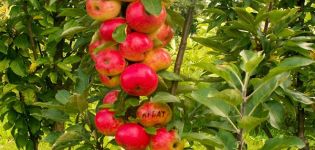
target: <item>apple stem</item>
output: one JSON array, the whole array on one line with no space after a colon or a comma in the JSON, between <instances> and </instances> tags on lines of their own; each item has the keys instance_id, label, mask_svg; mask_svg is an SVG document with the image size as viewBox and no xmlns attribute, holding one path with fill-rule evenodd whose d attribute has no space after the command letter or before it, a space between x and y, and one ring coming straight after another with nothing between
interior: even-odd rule
<instances>
[{"instance_id":1,"label":"apple stem","mask_svg":"<svg viewBox=\"0 0 315 150\"><path fill-rule=\"evenodd\" d=\"M188 9L187 14L184 25L182 31L182 36L181 41L179 46L179 50L177 56L174 68L174 73L177 73L175 74L180 75L180 71L184 56L185 51L187 44L187 40L189 36L191 27L193 21L193 17L196 0L191 0L191 3ZM176 90L178 85L178 81L173 81L171 87L171 94L175 95L176 94Z\"/></svg>"}]
</instances>

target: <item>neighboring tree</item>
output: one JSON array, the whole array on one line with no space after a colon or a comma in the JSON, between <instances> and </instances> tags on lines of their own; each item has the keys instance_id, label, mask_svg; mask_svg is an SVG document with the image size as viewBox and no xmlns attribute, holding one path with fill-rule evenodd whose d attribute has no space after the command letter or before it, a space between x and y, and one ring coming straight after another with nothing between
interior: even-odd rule
<instances>
[{"instance_id":1,"label":"neighboring tree","mask_svg":"<svg viewBox=\"0 0 315 150\"><path fill-rule=\"evenodd\" d=\"M268 150L295 147L306 150L315 148L314 112L315 108L314 100L315 26L315 9L314 0L299 0L285 1L267 0L245 1L231 0L227 1L217 0L176 0L168 10L168 23L172 25L176 32L174 39L167 48L173 55L174 64L173 70L159 71L159 87L152 99L170 103L173 111L173 118L167 127L176 129L186 144L185 149L259 149ZM119 149L112 137L105 136L96 131L94 121L95 111L108 106L102 104L103 97L110 89L102 86L87 49L91 39L95 38L100 22L92 20L85 12L85 1L39 0L8 0L0 3L0 118L4 125L4 130L10 130L18 149L39 149L38 144L43 141L51 144L53 149ZM119 106L115 105L119 116L132 112L139 104L133 97L123 101L125 94L121 94L118 102ZM253 147L252 138L259 140L260 144ZM156 128L147 128L147 132L154 133Z\"/></svg>"}]
</instances>

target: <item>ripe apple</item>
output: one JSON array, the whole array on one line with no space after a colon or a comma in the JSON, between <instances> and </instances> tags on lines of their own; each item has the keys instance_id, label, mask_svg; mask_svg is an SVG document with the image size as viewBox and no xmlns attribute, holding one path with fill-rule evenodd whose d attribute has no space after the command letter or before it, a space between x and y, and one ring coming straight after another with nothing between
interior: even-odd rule
<instances>
[{"instance_id":1,"label":"ripe apple","mask_svg":"<svg viewBox=\"0 0 315 150\"><path fill-rule=\"evenodd\" d=\"M116 87L120 85L120 78L119 74L118 76L107 76L99 74L100 79L104 86L105 85L107 87L111 88Z\"/></svg>"},{"instance_id":2,"label":"ripe apple","mask_svg":"<svg viewBox=\"0 0 315 150\"><path fill-rule=\"evenodd\" d=\"M86 10L88 15L92 18L96 20L102 21L114 18L115 17L120 13L121 7L121 2L117 0L87 0L86 3Z\"/></svg>"},{"instance_id":3,"label":"ripe apple","mask_svg":"<svg viewBox=\"0 0 315 150\"><path fill-rule=\"evenodd\" d=\"M147 96L153 93L156 89L158 85L158 77L154 70L151 69L151 68L144 64L138 63L128 66L122 73L120 79L122 89L128 94L130 95L137 96Z\"/></svg>"},{"instance_id":4,"label":"ripe apple","mask_svg":"<svg viewBox=\"0 0 315 150\"><path fill-rule=\"evenodd\" d=\"M118 75L123 71L126 65L125 59L123 58L119 52L120 51L110 49L109 50L101 51L97 54L95 67L98 72L103 75L109 76L113 76Z\"/></svg>"},{"instance_id":5,"label":"ripe apple","mask_svg":"<svg viewBox=\"0 0 315 150\"><path fill-rule=\"evenodd\" d=\"M96 41L90 44L88 49L89 51L89 53L93 61L96 61L96 59L98 52L103 51L110 49L116 50L117 48L114 44L113 46L113 42L109 42L101 40L96 40ZM97 49L99 48L103 48L97 51L95 50Z\"/></svg>"},{"instance_id":6,"label":"ripe apple","mask_svg":"<svg viewBox=\"0 0 315 150\"><path fill-rule=\"evenodd\" d=\"M135 32L128 34L125 41L124 42L120 44L119 49L120 50L122 55L128 60L133 61L141 61L144 59L145 55L145 53L153 48L153 43L146 34L142 33Z\"/></svg>"},{"instance_id":7,"label":"ripe apple","mask_svg":"<svg viewBox=\"0 0 315 150\"><path fill-rule=\"evenodd\" d=\"M106 104L114 104L115 102L115 100L116 102L118 97L119 91L120 90L113 90L109 92L108 92L103 99L103 103Z\"/></svg>"},{"instance_id":8,"label":"ripe apple","mask_svg":"<svg viewBox=\"0 0 315 150\"><path fill-rule=\"evenodd\" d=\"M165 128L161 128L157 130L156 135L155 135L151 137L151 142L150 144L151 150L183 150L184 148L184 143L182 143L179 139L177 133L176 134L175 130L167 131L167 129Z\"/></svg>"},{"instance_id":9,"label":"ripe apple","mask_svg":"<svg viewBox=\"0 0 315 150\"><path fill-rule=\"evenodd\" d=\"M126 20L124 18L118 17L119 18L115 18L108 20L104 21L101 25L99 30L100 36L104 41L113 41L113 39L112 35L114 31L115 31L117 27L121 25L126 23Z\"/></svg>"},{"instance_id":10,"label":"ripe apple","mask_svg":"<svg viewBox=\"0 0 315 150\"><path fill-rule=\"evenodd\" d=\"M148 135L143 127L137 124L133 123L126 123L118 128L117 133L116 131L115 139L117 143L117 144L121 146L127 150L145 150L148 145L149 145L150 139L149 135Z\"/></svg>"},{"instance_id":11,"label":"ripe apple","mask_svg":"<svg viewBox=\"0 0 315 150\"><path fill-rule=\"evenodd\" d=\"M141 1L136 1L128 5L126 12L126 20L129 26L133 29L139 32L147 33L151 33L158 29L165 22L167 14L164 6L162 4L162 9L159 15L152 15L146 12L146 11L143 4L142 5Z\"/></svg>"},{"instance_id":12,"label":"ripe apple","mask_svg":"<svg viewBox=\"0 0 315 150\"><path fill-rule=\"evenodd\" d=\"M96 113L95 119L94 119L96 127L98 130L100 132L105 135L111 136L115 134L118 128L122 125L123 125L123 120L118 118L115 118L115 113L107 109L103 109Z\"/></svg>"},{"instance_id":13,"label":"ripe apple","mask_svg":"<svg viewBox=\"0 0 315 150\"><path fill-rule=\"evenodd\" d=\"M147 65L152 68L156 72L161 70L166 69L170 66L172 62L170 54L165 50L163 48L159 48L150 51L145 54L145 58L142 62L142 63Z\"/></svg>"},{"instance_id":14,"label":"ripe apple","mask_svg":"<svg viewBox=\"0 0 315 150\"><path fill-rule=\"evenodd\" d=\"M174 35L174 31L173 31L172 27L166 24L163 24L159 29L150 34L149 35L150 38L154 41L159 41L153 44L156 44L153 46L158 47L164 47L170 42Z\"/></svg>"},{"instance_id":15,"label":"ripe apple","mask_svg":"<svg viewBox=\"0 0 315 150\"><path fill-rule=\"evenodd\" d=\"M172 116L172 111L170 107L165 103L145 102L147 103L142 104L137 110L137 114L136 112L137 117L142 125L147 127L158 126L163 126L165 125L171 120Z\"/></svg>"}]
</instances>

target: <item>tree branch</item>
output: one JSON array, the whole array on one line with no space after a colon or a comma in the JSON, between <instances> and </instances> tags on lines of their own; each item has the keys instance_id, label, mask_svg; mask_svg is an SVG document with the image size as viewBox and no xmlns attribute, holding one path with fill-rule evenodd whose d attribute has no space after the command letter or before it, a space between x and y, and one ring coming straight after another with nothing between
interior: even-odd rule
<instances>
[{"instance_id":1,"label":"tree branch","mask_svg":"<svg viewBox=\"0 0 315 150\"><path fill-rule=\"evenodd\" d=\"M266 34L267 34L269 26L269 23L270 21L268 17L265 22L264 31L262 31ZM269 3L268 12L270 12L272 10L273 6L273 2L272 1Z\"/></svg>"},{"instance_id":2,"label":"tree branch","mask_svg":"<svg viewBox=\"0 0 315 150\"><path fill-rule=\"evenodd\" d=\"M178 74L179 76L181 67L183 60L185 51L187 44L187 40L189 36L192 23L193 19L193 15L195 6L196 0L191 0L191 4L187 12L187 17L186 17L184 26L182 30L182 36L181 41L179 46L179 50L177 56L174 68L174 73ZM171 94L175 95L177 87L178 86L178 82L177 81L173 81L172 83L171 90Z\"/></svg>"},{"instance_id":3,"label":"tree branch","mask_svg":"<svg viewBox=\"0 0 315 150\"><path fill-rule=\"evenodd\" d=\"M36 60L38 56L37 54L36 47L35 43L34 36L32 29L32 23L33 19L29 14L27 9L28 9L27 5L28 7L27 1L25 1L23 6L23 10L25 13L27 17L27 31L31 45L31 51L32 49L34 59Z\"/></svg>"}]
</instances>

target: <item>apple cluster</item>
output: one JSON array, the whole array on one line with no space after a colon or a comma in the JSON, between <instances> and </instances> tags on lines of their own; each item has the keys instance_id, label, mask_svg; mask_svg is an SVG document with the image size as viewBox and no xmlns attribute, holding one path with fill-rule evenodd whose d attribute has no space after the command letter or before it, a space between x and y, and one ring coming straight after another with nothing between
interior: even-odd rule
<instances>
[{"instance_id":1,"label":"apple cluster","mask_svg":"<svg viewBox=\"0 0 315 150\"><path fill-rule=\"evenodd\" d=\"M149 96L154 93L158 86L158 77L157 72L168 68L171 64L171 58L169 53L164 47L168 44L173 37L173 30L171 26L166 23L167 14L165 3L160 0L86 0L86 10L89 16L94 19L102 22L97 32L96 37L91 42L89 49L90 56L95 63L95 67L100 77L101 82L108 88L114 88L120 86L123 92L131 96ZM115 116L115 112L109 109L103 109L97 112L95 118L95 123L98 131L107 136L115 136L116 143L127 150L145 150L149 145L152 150L162 150L183 149L183 144L181 143L175 130L168 131L165 127L172 117L172 112L170 107L165 103L161 103L148 101L143 103L137 108L136 117L136 121L131 122ZM118 100L119 90L114 90L107 93L103 100L103 104L113 104ZM149 8L154 2L158 2L160 11L152 13ZM149 135L145 129L147 127L158 127L155 135Z\"/></svg>"}]
</instances>

